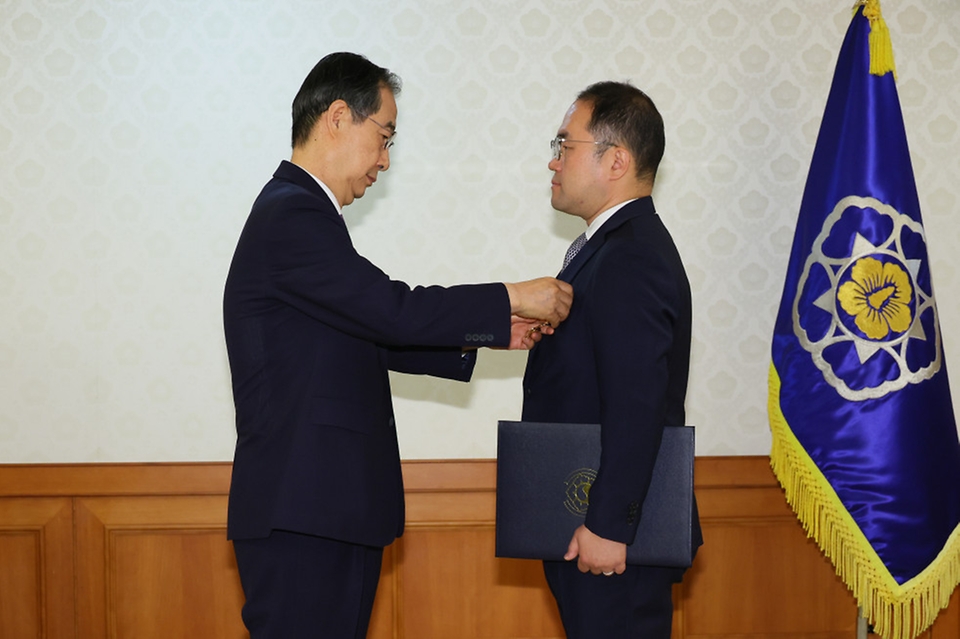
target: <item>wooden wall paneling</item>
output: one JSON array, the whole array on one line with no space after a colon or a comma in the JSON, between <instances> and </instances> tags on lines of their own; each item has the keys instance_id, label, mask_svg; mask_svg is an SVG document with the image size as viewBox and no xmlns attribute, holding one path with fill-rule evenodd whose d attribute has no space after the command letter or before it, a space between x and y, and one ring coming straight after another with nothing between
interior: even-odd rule
<instances>
[{"instance_id":1,"label":"wooden wall paneling","mask_svg":"<svg viewBox=\"0 0 960 639\"><path fill-rule=\"evenodd\" d=\"M456 637L460 639L551 639L563 637L562 627L538 561L495 558L495 462L484 460L458 463L459 468L444 462L404 462L404 473L407 496L407 525L405 534L397 544L400 591L398 621L399 639L422 639Z\"/></svg>"},{"instance_id":2,"label":"wooden wall paneling","mask_svg":"<svg viewBox=\"0 0 960 639\"><path fill-rule=\"evenodd\" d=\"M208 463L150 463L88 464L0 464L0 496L75 496L224 495L228 494L232 465L225 462Z\"/></svg>"},{"instance_id":3,"label":"wooden wall paneling","mask_svg":"<svg viewBox=\"0 0 960 639\"><path fill-rule=\"evenodd\" d=\"M960 588L953 593L948 608L941 612L931 629L929 633L929 639L956 639L960 638Z\"/></svg>"},{"instance_id":4,"label":"wooden wall paneling","mask_svg":"<svg viewBox=\"0 0 960 639\"><path fill-rule=\"evenodd\" d=\"M63 498L0 498L0 637L7 639L71 639L76 636L73 599L72 524L71 501Z\"/></svg>"},{"instance_id":5,"label":"wooden wall paneling","mask_svg":"<svg viewBox=\"0 0 960 639\"><path fill-rule=\"evenodd\" d=\"M460 639L562 639L563 634L554 603L543 577L541 563L534 561L494 558L494 525L472 525L463 523L454 525L415 525L410 528L400 543L402 581L400 626L403 639L456 637Z\"/></svg>"},{"instance_id":6,"label":"wooden wall paneling","mask_svg":"<svg viewBox=\"0 0 960 639\"><path fill-rule=\"evenodd\" d=\"M248 639L239 615L243 600L231 546L224 536L230 464L0 465L0 636L4 639L62 639L184 637ZM403 464L407 495L407 534L387 550L369 635L371 639L546 639L563 637L560 624L538 561L494 559L495 463L491 460L407 461ZM698 458L696 484L706 543L683 583L675 588L674 639L854 639L857 606L825 558L805 534L784 499L765 457ZM960 639L960 595L959 591L922 639Z\"/></svg>"},{"instance_id":7,"label":"wooden wall paneling","mask_svg":"<svg viewBox=\"0 0 960 639\"><path fill-rule=\"evenodd\" d=\"M202 637L206 639L245 639L247 635L240 616L243 599L232 548L225 535L226 496L170 496L166 497L108 497L78 498L76 507L79 639L168 639L172 637Z\"/></svg>"},{"instance_id":8,"label":"wooden wall paneling","mask_svg":"<svg viewBox=\"0 0 960 639\"><path fill-rule=\"evenodd\" d=\"M688 639L759 637L789 637L808 639L851 639L856 633L857 610L855 600L812 540L808 539L792 510L788 506L764 458L762 467L747 467L749 460L727 462L729 467L741 466L746 476L727 483L726 470L712 477L708 472L698 483L697 494L705 540L695 564L683 583L683 638Z\"/></svg>"},{"instance_id":9,"label":"wooden wall paneling","mask_svg":"<svg viewBox=\"0 0 960 639\"><path fill-rule=\"evenodd\" d=\"M407 529L397 545L400 592L398 621L399 639L427 639L453 637L460 639L551 639L563 637L563 629L539 562L495 558L496 464L488 460L455 463L438 461L404 462L404 475L407 497Z\"/></svg>"}]
</instances>

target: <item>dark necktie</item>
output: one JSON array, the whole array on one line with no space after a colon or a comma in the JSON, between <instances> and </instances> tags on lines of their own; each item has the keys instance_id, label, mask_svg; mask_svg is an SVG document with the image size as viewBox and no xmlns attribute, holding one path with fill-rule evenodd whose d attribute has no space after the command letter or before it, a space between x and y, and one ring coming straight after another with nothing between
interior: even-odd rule
<instances>
[{"instance_id":1,"label":"dark necktie","mask_svg":"<svg viewBox=\"0 0 960 639\"><path fill-rule=\"evenodd\" d=\"M565 269L584 245L587 241L585 233L581 233L571 244L566 253L561 270Z\"/></svg>"}]
</instances>

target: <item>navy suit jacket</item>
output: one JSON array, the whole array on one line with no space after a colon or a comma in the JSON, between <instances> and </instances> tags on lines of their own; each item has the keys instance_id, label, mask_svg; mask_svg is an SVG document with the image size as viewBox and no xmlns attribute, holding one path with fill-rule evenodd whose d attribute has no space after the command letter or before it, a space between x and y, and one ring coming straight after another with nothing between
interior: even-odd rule
<instances>
[{"instance_id":1,"label":"navy suit jacket","mask_svg":"<svg viewBox=\"0 0 960 639\"><path fill-rule=\"evenodd\" d=\"M226 282L223 305L225 336L232 377L238 435L229 500L228 535L231 539L263 538L276 528L372 546L386 546L402 533L404 514L400 458L387 370L469 380L476 355L462 355L463 346L507 346L510 338L510 303L503 284L415 287L393 280L356 252L337 209L314 178L293 163L283 162L257 198L240 237Z\"/></svg>"},{"instance_id":2,"label":"navy suit jacket","mask_svg":"<svg viewBox=\"0 0 960 639\"><path fill-rule=\"evenodd\" d=\"M677 249L654 208L650 197L628 203L605 222L558 277L573 285L575 300L569 317L549 336L536 345L529 355L524 380L523 421L601 424L601 460L596 479L590 490L586 526L601 537L626 543L633 542L665 425L686 425L684 404L688 377L691 337L692 305L689 284ZM699 522L695 534L699 546Z\"/></svg>"}]
</instances>

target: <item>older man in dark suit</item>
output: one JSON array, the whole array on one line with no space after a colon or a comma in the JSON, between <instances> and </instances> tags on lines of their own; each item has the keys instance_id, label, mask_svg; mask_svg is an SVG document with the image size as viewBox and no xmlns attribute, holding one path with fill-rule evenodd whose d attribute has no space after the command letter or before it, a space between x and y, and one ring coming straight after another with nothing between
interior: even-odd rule
<instances>
[{"instance_id":1,"label":"older man in dark suit","mask_svg":"<svg viewBox=\"0 0 960 639\"><path fill-rule=\"evenodd\" d=\"M602 449L600 467L590 491L587 517L571 538L565 562L544 562L545 572L569 639L661 639L670 637L672 612L671 587L684 574L681 569L626 565L626 545L633 542L665 425L683 425L691 339L691 293L679 253L652 204L653 181L664 150L664 124L651 99L630 84L606 82L589 86L570 107L553 142L552 204L555 209L584 219L588 229L572 245L559 278L572 284L577 298L569 317L549 340L538 343L530 353L524 380L523 420L537 422L600 423Z\"/></svg>"},{"instance_id":2,"label":"older man in dark suit","mask_svg":"<svg viewBox=\"0 0 960 639\"><path fill-rule=\"evenodd\" d=\"M238 436L229 501L228 523L246 599L242 615L253 639L301 638L362 639L366 634L380 571L382 549L403 532L404 510L401 467L387 370L470 379L478 346L528 348L567 316L572 299L571 286L548 277L522 283L413 288L392 279L355 251L341 215L343 208L362 195L390 165L389 151L396 130L399 78L356 54L342 53L324 57L308 75L293 103L293 152L290 162L283 161L254 204L236 248L224 293L224 326L233 384Z\"/></svg>"}]
</instances>

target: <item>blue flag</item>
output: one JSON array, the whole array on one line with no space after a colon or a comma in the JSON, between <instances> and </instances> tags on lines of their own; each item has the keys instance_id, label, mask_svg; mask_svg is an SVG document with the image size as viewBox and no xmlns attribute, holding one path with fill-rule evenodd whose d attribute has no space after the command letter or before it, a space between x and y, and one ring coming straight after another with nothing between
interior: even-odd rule
<instances>
[{"instance_id":1,"label":"blue flag","mask_svg":"<svg viewBox=\"0 0 960 639\"><path fill-rule=\"evenodd\" d=\"M960 446L951 400L924 230L896 86L890 40L876 0L864 1L858 7L843 42L804 191L773 338L769 412L772 435L771 464L798 518L836 568L877 633L889 639L911 639L931 625L960 581Z\"/></svg>"}]
</instances>

